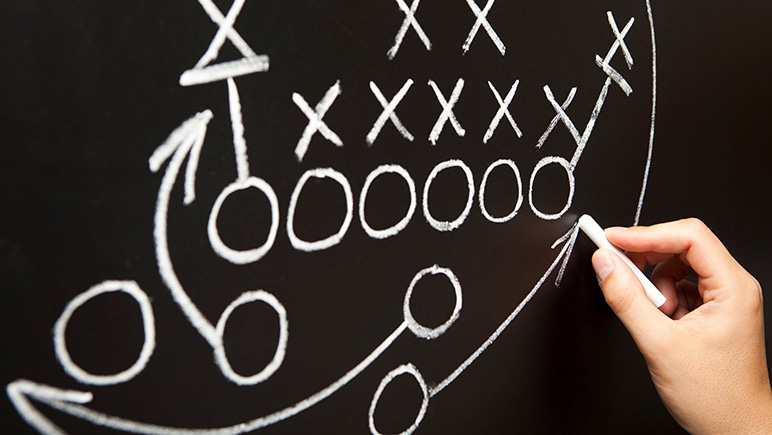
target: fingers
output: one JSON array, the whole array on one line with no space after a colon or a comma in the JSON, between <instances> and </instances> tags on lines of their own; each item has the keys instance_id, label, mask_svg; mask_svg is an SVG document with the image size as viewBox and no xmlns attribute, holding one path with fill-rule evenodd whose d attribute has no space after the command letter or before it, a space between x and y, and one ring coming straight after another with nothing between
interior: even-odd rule
<instances>
[{"instance_id":1,"label":"fingers","mask_svg":"<svg viewBox=\"0 0 772 435\"><path fill-rule=\"evenodd\" d=\"M717 277L731 278L740 266L733 258L719 240L703 223L696 219L687 219L674 222L660 224L649 227L634 227L624 230L613 228L607 230L606 234L610 242L622 249L629 251L645 253L648 264L657 263L677 253L700 277L709 279Z\"/></svg>"},{"instance_id":2,"label":"fingers","mask_svg":"<svg viewBox=\"0 0 772 435\"><path fill-rule=\"evenodd\" d=\"M601 282L601 287L606 301L631 334L639 346L646 346L654 340L664 337L666 324L669 319L661 313L647 297L641 284L626 264L612 251L602 249L593 254L592 263Z\"/></svg>"},{"instance_id":3,"label":"fingers","mask_svg":"<svg viewBox=\"0 0 772 435\"><path fill-rule=\"evenodd\" d=\"M690 271L690 267L684 263L676 256L671 256L670 258L658 264L652 273L652 282L663 294L668 299L660 309L664 313L673 318L678 306L687 307L688 303L678 291L676 286L682 279L688 275Z\"/></svg>"}]
</instances>

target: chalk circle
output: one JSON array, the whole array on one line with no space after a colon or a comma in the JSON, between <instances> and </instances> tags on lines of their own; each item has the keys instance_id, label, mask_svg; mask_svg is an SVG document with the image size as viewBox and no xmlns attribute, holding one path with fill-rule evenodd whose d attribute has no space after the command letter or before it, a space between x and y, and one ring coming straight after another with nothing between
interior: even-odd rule
<instances>
[{"instance_id":1,"label":"chalk circle","mask_svg":"<svg viewBox=\"0 0 772 435\"><path fill-rule=\"evenodd\" d=\"M317 168L305 172L301 177L292 193L288 212L287 225L287 230L288 236L293 247L298 250L308 252L312 252L327 249L338 244L346 234L353 218L353 210L354 208L352 191L349 182L343 174L331 168ZM332 179L340 184L344 192L347 206L346 215L342 224L338 232L324 239L312 242L301 240L296 234L294 228L294 216L300 194L307 181L312 177L321 179L328 178Z\"/></svg>"},{"instance_id":2,"label":"chalk circle","mask_svg":"<svg viewBox=\"0 0 772 435\"><path fill-rule=\"evenodd\" d=\"M432 170L425 183L423 194L423 212L429 224L437 230L445 232L454 230L460 227L464 222L468 216L473 204L474 198L474 183L472 171L462 160L449 160L439 164ZM439 221L434 218L429 210L428 199L430 187L435 177L442 171L454 167L462 169L467 179L468 195L467 201L464 209L460 215L454 221Z\"/></svg>"},{"instance_id":3,"label":"chalk circle","mask_svg":"<svg viewBox=\"0 0 772 435\"><path fill-rule=\"evenodd\" d=\"M371 434L376 435L385 435L377 430L374 420L374 414L380 397L387 386L398 376L407 374L412 376L417 382L421 390L423 395L421 407L417 416L413 424L398 435L410 435L416 430L424 417L428 407L429 399L429 394L427 385L423 377L413 364L404 364L389 372L381 381L373 397L369 410L369 426Z\"/></svg>"},{"instance_id":4,"label":"chalk circle","mask_svg":"<svg viewBox=\"0 0 772 435\"><path fill-rule=\"evenodd\" d=\"M216 331L219 341L214 348L215 361L225 376L233 382L239 385L254 385L264 381L273 375L281 365L285 356L288 339L288 323L286 310L276 297L265 291L259 290L244 293L230 304L223 312L216 326ZM279 319L279 337L275 353L269 364L258 373L251 376L243 376L235 372L228 361L224 346L224 334L226 325L230 316L236 308L249 303L258 301L264 302L277 312Z\"/></svg>"},{"instance_id":5,"label":"chalk circle","mask_svg":"<svg viewBox=\"0 0 772 435\"><path fill-rule=\"evenodd\" d=\"M54 329L54 346L56 356L66 373L82 383L93 385L113 385L126 382L132 379L144 369L154 351L155 345L155 328L154 317L149 298L134 281L105 281L92 287L69 302L55 324ZM142 318L144 334L144 341L139 356L132 366L121 372L111 375L97 375L89 373L77 365L72 359L67 349L65 335L68 324L74 312L80 307L95 297L105 293L113 292L124 292L133 298L139 306Z\"/></svg>"},{"instance_id":6,"label":"chalk circle","mask_svg":"<svg viewBox=\"0 0 772 435\"><path fill-rule=\"evenodd\" d=\"M450 269L445 268L435 265L421 271L414 277L409 286L404 299L403 310L404 319L408 327L417 337L429 340L435 339L440 336L458 319L462 305L462 290L458 279ZM439 274L445 275L453 286L455 297L455 304L453 312L447 321L441 325L435 328L429 328L418 323L413 316L410 307L411 298L416 284L426 275L436 275Z\"/></svg>"},{"instance_id":7,"label":"chalk circle","mask_svg":"<svg viewBox=\"0 0 772 435\"><path fill-rule=\"evenodd\" d=\"M540 218L544 220L556 220L562 217L568 211L572 204L573 198L575 191L575 178L569 162L562 157L550 156L544 158L538 162L533 171L530 179L529 190L529 204L534 213ZM549 214L539 211L534 204L533 199L533 187L535 179L539 171L550 164L558 164L565 170L568 177L569 189L569 193L565 207L559 212L555 214Z\"/></svg>"},{"instance_id":8,"label":"chalk circle","mask_svg":"<svg viewBox=\"0 0 772 435\"><path fill-rule=\"evenodd\" d=\"M366 179L360 195L359 208L359 216L361 224L367 234L371 237L377 239L384 239L396 235L404 229L411 220L417 206L416 189L414 181L408 172L402 166L396 165L381 165L371 172ZM410 195L410 203L406 215L396 224L391 227L381 230L373 229L367 222L365 214L365 205L369 189L371 185L378 176L388 173L392 173L401 176L407 184Z\"/></svg>"},{"instance_id":9,"label":"chalk circle","mask_svg":"<svg viewBox=\"0 0 772 435\"><path fill-rule=\"evenodd\" d=\"M513 219L517 214L523 202L522 187L522 181L519 169L513 161L506 159L500 159L489 166L484 175L481 184L478 197L479 201L479 205L482 213L488 220L494 223L505 223ZM518 198L515 206L512 212L506 216L497 218L490 215L485 205L484 197L487 185L487 181L490 174L493 170L500 166L507 166L511 168L517 180L518 188Z\"/></svg>"},{"instance_id":10,"label":"chalk circle","mask_svg":"<svg viewBox=\"0 0 772 435\"><path fill-rule=\"evenodd\" d=\"M221 257L235 264L242 265L256 262L266 255L272 247L278 232L279 218L279 208L278 199L270 184L260 178L250 177L244 180L239 180L226 187L221 193L216 200L210 214L207 229L209 240L214 251ZM257 189L265 195L271 205L271 226L265 243L257 248L241 251L230 248L221 239L217 224L222 205L227 198L234 193L245 190L251 188Z\"/></svg>"}]
</instances>

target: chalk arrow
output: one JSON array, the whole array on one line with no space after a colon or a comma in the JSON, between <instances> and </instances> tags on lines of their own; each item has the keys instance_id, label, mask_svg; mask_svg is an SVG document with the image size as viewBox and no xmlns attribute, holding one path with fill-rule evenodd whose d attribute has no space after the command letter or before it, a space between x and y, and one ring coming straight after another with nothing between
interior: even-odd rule
<instances>
[{"instance_id":1,"label":"chalk arrow","mask_svg":"<svg viewBox=\"0 0 772 435\"><path fill-rule=\"evenodd\" d=\"M94 396L89 392L60 389L22 379L10 383L6 388L7 395L21 417L32 427L41 433L46 434L67 435L64 431L49 420L31 404L30 399L45 403L55 407L60 403L71 403L82 404L90 402Z\"/></svg>"},{"instance_id":2,"label":"chalk arrow","mask_svg":"<svg viewBox=\"0 0 772 435\"><path fill-rule=\"evenodd\" d=\"M152 172L158 172L167 160L172 159L169 165L169 172L174 171L174 179L186 155L190 154L185 179L185 194L184 201L185 205L191 204L195 199L195 175L198 165L200 153L206 134L207 126L213 115L209 109L195 115L176 128L162 145L158 147L149 160L149 165Z\"/></svg>"},{"instance_id":3,"label":"chalk arrow","mask_svg":"<svg viewBox=\"0 0 772 435\"><path fill-rule=\"evenodd\" d=\"M572 253L579 230L578 223L575 223L571 229L563 236L555 241L551 247L552 250L564 243L566 244L559 254L558 259L563 256L563 261L560 268L555 282L556 286L560 286L569 260Z\"/></svg>"},{"instance_id":4,"label":"chalk arrow","mask_svg":"<svg viewBox=\"0 0 772 435\"><path fill-rule=\"evenodd\" d=\"M180 170L186 158L189 158L185 176L185 197L184 202L187 206L195 200L195 175L208 124L214 114L209 110L205 110L188 119L172 132L164 143L158 147L149 160L149 165L152 172L158 172L166 161L169 161L159 189L154 220L154 236L159 272L164 282L171 292L174 299L193 326L213 347L220 344L220 338L211 322L205 318L186 293L174 270L169 251L167 233L170 196Z\"/></svg>"}]
</instances>

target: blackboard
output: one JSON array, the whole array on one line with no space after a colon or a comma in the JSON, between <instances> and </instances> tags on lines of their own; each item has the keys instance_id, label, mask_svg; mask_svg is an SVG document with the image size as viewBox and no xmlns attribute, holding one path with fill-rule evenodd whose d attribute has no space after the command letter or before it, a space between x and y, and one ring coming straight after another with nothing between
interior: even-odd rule
<instances>
[{"instance_id":1,"label":"blackboard","mask_svg":"<svg viewBox=\"0 0 772 435\"><path fill-rule=\"evenodd\" d=\"M50 3L31 1L3 5L3 67L0 71L3 208L0 241L3 353L2 433L60 429L68 433L176 433L172 429L230 428L225 433L400 433L681 433L656 395L632 340L604 303L588 261L594 246L573 227L579 214L590 213L603 225L647 224L691 216L703 218L764 287L770 282L768 145L770 42L763 27L772 7L758 2L468 1L403 0L107 2L81 1Z\"/></svg>"}]
</instances>

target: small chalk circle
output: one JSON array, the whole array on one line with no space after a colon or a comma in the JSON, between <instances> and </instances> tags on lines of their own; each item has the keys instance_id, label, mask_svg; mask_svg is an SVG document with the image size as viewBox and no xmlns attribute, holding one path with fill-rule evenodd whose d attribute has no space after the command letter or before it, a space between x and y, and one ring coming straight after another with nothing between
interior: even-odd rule
<instances>
[{"instance_id":1,"label":"small chalk circle","mask_svg":"<svg viewBox=\"0 0 772 435\"><path fill-rule=\"evenodd\" d=\"M646 294L651 301L659 308L668 300L662 294L654 285L632 262L624 253L610 243L606 237L604 231L592 217L586 214L581 216L578 222L579 227L599 248L611 250L616 253L633 272L643 286Z\"/></svg>"}]
</instances>

